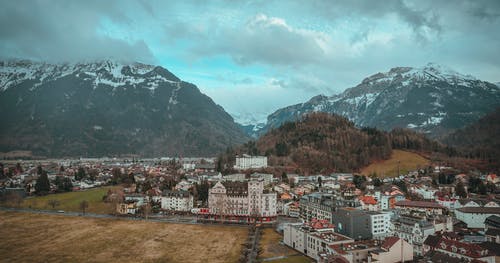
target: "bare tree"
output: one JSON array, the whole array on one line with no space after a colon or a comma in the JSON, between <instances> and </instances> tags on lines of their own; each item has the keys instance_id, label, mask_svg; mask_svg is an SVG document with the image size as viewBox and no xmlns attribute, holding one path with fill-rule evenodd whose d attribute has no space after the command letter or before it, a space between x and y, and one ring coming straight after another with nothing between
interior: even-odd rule
<instances>
[{"instance_id":1,"label":"bare tree","mask_svg":"<svg viewBox=\"0 0 500 263\"><path fill-rule=\"evenodd\" d=\"M55 207L60 205L60 201L55 199L51 199L47 201L47 204L52 207L53 210Z\"/></svg>"},{"instance_id":2,"label":"bare tree","mask_svg":"<svg viewBox=\"0 0 500 263\"><path fill-rule=\"evenodd\" d=\"M148 217L151 212L151 205L148 201L146 204L142 206L142 212L146 220L148 220Z\"/></svg>"},{"instance_id":3,"label":"bare tree","mask_svg":"<svg viewBox=\"0 0 500 263\"><path fill-rule=\"evenodd\" d=\"M88 201L84 200L81 202L80 203L80 208L82 211L83 215L85 215L85 213L86 209L90 206L89 205Z\"/></svg>"}]
</instances>

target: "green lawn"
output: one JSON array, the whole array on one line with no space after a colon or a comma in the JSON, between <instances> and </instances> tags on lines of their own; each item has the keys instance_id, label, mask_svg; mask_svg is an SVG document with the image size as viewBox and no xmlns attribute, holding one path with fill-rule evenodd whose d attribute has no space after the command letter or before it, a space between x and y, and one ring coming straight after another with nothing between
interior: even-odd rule
<instances>
[{"instance_id":1,"label":"green lawn","mask_svg":"<svg viewBox=\"0 0 500 263\"><path fill-rule=\"evenodd\" d=\"M103 196L106 195L108 190L120 186L109 186L80 191L54 194L50 194L45 196L29 197L25 199L21 205L21 207L27 208L53 210L59 210L79 212L80 211L80 203L84 200L88 201L89 205L86 212L95 213L100 213L105 214L110 213L112 209L110 204L107 204L102 201ZM53 208L48 204L48 200L59 200L59 205Z\"/></svg>"}]
</instances>

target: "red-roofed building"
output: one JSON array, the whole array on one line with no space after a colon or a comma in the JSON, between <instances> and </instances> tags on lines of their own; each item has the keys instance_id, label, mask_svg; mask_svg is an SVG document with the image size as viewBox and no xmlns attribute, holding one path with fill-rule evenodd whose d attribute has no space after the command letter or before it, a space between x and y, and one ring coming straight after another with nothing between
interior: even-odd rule
<instances>
[{"instance_id":1,"label":"red-roofed building","mask_svg":"<svg viewBox=\"0 0 500 263\"><path fill-rule=\"evenodd\" d=\"M488 174L486 177L486 181L490 182L494 184L496 184L500 183L500 177L495 174Z\"/></svg>"},{"instance_id":2,"label":"red-roofed building","mask_svg":"<svg viewBox=\"0 0 500 263\"><path fill-rule=\"evenodd\" d=\"M379 210L378 201L372 196L362 196L358 198L360 199L359 200L363 210L373 211L377 211Z\"/></svg>"},{"instance_id":3,"label":"red-roofed building","mask_svg":"<svg viewBox=\"0 0 500 263\"><path fill-rule=\"evenodd\" d=\"M470 262L475 260L479 260L483 262L494 263L495 261L495 257L494 253L482 247L477 244L467 243L459 240L453 239L443 235L444 236L429 236L424 243L426 246L426 251L437 251L448 255L457 258Z\"/></svg>"},{"instance_id":4,"label":"red-roofed building","mask_svg":"<svg viewBox=\"0 0 500 263\"><path fill-rule=\"evenodd\" d=\"M375 250L371 252L372 259L371 262L390 263L394 263L404 261L413 261L413 247L409 243L404 240L397 237L387 237L383 242L379 250Z\"/></svg>"},{"instance_id":5,"label":"red-roofed building","mask_svg":"<svg viewBox=\"0 0 500 263\"><path fill-rule=\"evenodd\" d=\"M406 200L404 201L400 201L395 203L395 208L397 209L411 211L415 211L424 212L429 215L431 214L438 215L442 215L444 211L446 208L436 202L420 201L412 201Z\"/></svg>"}]
</instances>

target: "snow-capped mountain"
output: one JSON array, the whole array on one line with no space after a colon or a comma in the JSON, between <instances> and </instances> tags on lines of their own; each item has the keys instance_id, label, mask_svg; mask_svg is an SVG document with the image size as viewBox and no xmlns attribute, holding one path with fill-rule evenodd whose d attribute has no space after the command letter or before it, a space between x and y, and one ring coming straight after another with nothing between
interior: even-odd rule
<instances>
[{"instance_id":1,"label":"snow-capped mountain","mask_svg":"<svg viewBox=\"0 0 500 263\"><path fill-rule=\"evenodd\" d=\"M123 63L112 60L106 60L94 62L57 64L41 63L23 60L0 61L0 110L3 118L0 127L0 151L21 150L30 150L37 154L52 156L96 156L126 154L139 154L144 156L205 155L213 155L231 145L244 142L247 138L229 114L207 96L201 93L195 85L183 81L163 67L136 63Z\"/></svg>"},{"instance_id":2,"label":"snow-capped mountain","mask_svg":"<svg viewBox=\"0 0 500 263\"><path fill-rule=\"evenodd\" d=\"M387 72L375 74L365 79L358 85L334 96L316 96L307 102L280 109L268 116L267 124L260 132L264 132L285 122L297 119L302 115L309 112L326 112L339 114L345 116L360 126L376 127L387 130L397 127L404 127L427 133L433 137L438 137L458 128L461 128L477 120L500 105L500 89L497 85L477 79L469 75L464 75L445 67L435 64L429 64L421 68L401 67L393 68Z\"/></svg>"}]
</instances>

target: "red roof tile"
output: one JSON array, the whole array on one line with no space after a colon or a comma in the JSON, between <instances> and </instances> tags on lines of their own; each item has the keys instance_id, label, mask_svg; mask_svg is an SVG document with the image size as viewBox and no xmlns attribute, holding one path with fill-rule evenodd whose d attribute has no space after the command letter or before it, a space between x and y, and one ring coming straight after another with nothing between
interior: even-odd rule
<instances>
[{"instance_id":1,"label":"red roof tile","mask_svg":"<svg viewBox=\"0 0 500 263\"><path fill-rule=\"evenodd\" d=\"M398 240L399 242L399 237L386 237L381 247L388 250L397 243Z\"/></svg>"}]
</instances>

